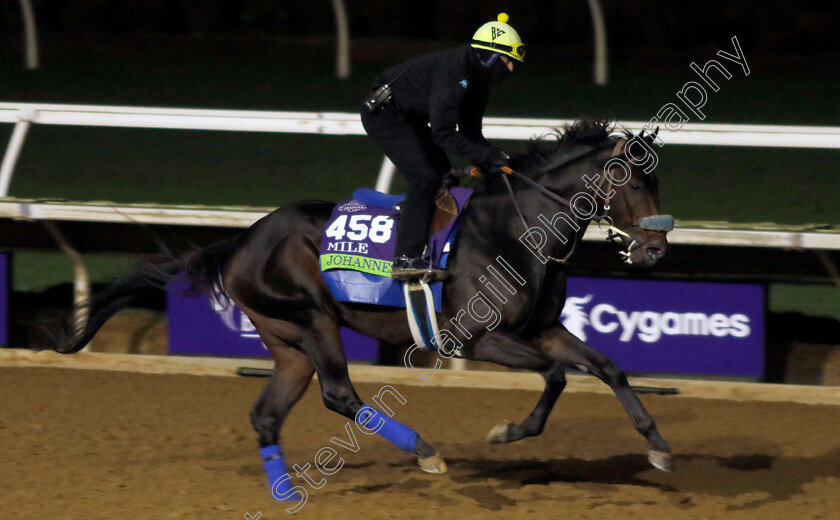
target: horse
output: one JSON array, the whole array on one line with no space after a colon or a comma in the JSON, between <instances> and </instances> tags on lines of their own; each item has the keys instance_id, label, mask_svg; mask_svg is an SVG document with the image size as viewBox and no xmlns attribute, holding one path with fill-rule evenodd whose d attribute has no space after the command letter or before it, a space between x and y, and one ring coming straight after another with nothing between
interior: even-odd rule
<instances>
[{"instance_id":1,"label":"horse","mask_svg":"<svg viewBox=\"0 0 840 520\"><path fill-rule=\"evenodd\" d=\"M569 332L558 320L566 300L566 262L592 219L607 223L609 238L617 239L627 263L652 266L668 252L667 229L643 224L661 217L657 178L631 148L649 149L657 134L615 133L611 121L581 120L551 135L533 139L527 152L512 157L508 174L484 175L484 189L475 193L461 216L459 235L449 258L438 323L452 324L460 336L445 328L451 348L440 347L442 353L538 372L545 380L544 390L532 412L519 423L506 422L495 425L486 438L490 443L509 443L541 434L551 411L566 385L565 367L572 367L597 377L612 389L638 432L649 442L648 461L658 469L670 471L670 448L617 365ZM282 424L317 374L324 406L381 435L402 450L416 455L423 471L446 473L446 463L433 446L415 431L362 402L351 381L338 329L343 326L389 344L412 344L412 337L402 309L336 301L321 275L319 265L319 242L335 202L303 200L276 209L233 238L141 265L103 290L90 304L89 321L77 330L69 326L53 348L65 354L80 351L109 317L141 295L185 274L194 287L220 291L236 304L251 321L275 362L270 378L249 414L274 494L290 488L276 485L286 473L279 441ZM484 267L493 265L497 275L506 270L508 284L499 279L494 296L505 304L488 304L491 287ZM486 311L479 315L478 304Z\"/></svg>"}]
</instances>

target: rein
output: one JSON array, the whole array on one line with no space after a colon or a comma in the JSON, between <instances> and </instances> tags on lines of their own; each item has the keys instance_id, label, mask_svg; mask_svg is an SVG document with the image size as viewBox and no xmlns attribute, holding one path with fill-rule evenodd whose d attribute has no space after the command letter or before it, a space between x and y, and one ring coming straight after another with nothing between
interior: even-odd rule
<instances>
[{"instance_id":1,"label":"rein","mask_svg":"<svg viewBox=\"0 0 840 520\"><path fill-rule=\"evenodd\" d=\"M509 180L509 176L514 176L528 184L558 203L571 209L571 202L509 167L504 167L500 169L506 174L502 176L518 215L526 231L531 229L518 203L515 193ZM636 243L627 233L615 226L609 215L611 195L604 198L604 214L597 218L601 230L600 220L607 220L608 226L605 231L607 235L607 240L612 240L620 235L632 240L626 251L621 251L625 262L631 263L630 256L632 248ZM599 150L595 148L588 147L580 153L569 157L556 167L562 166ZM564 264L573 253L576 248L579 236L575 233L575 239L569 252L562 258L547 256L549 260ZM627 139L620 139L614 148L610 158L615 158L622 154ZM604 176L596 189L596 194L600 192L607 176ZM610 178L608 192L612 190L613 183Z\"/></svg>"}]
</instances>

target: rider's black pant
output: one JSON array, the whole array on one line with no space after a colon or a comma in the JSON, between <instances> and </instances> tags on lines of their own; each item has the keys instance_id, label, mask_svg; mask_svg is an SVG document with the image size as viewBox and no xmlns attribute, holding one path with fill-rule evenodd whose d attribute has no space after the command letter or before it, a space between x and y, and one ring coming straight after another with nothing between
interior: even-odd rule
<instances>
[{"instance_id":1,"label":"rider's black pant","mask_svg":"<svg viewBox=\"0 0 840 520\"><path fill-rule=\"evenodd\" d=\"M421 256L429 234L434 208L434 197L443 177L452 167L443 149L434 144L427 121L402 112L391 106L386 106L374 113L363 109L361 117L364 128L408 181L409 186L402 204L395 251L396 257L403 254L413 257Z\"/></svg>"}]
</instances>

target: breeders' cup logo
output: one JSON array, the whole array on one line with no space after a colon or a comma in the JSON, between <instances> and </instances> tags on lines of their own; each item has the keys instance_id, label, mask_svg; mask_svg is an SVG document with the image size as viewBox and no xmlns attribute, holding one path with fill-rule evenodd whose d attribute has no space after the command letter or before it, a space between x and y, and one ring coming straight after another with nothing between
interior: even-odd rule
<instances>
[{"instance_id":1,"label":"breeders' cup logo","mask_svg":"<svg viewBox=\"0 0 840 520\"><path fill-rule=\"evenodd\" d=\"M366 205L354 200L352 200L345 203L338 205L337 209L342 212L351 213L361 211L367 209Z\"/></svg>"},{"instance_id":2,"label":"breeders' cup logo","mask_svg":"<svg viewBox=\"0 0 840 520\"><path fill-rule=\"evenodd\" d=\"M260 338L254 326L247 316L224 294L218 291L213 291L210 296L210 300L212 308L220 317L222 321L228 329L236 333L243 338Z\"/></svg>"},{"instance_id":3,"label":"breeders' cup logo","mask_svg":"<svg viewBox=\"0 0 840 520\"><path fill-rule=\"evenodd\" d=\"M671 312L637 311L628 312L620 309L609 303L600 303L593 305L587 312L585 307L593 298L593 294L582 297L568 297L561 315L561 322L570 332L583 341L587 340L586 326L591 326L594 331L604 334L619 334L619 341L628 342L635 336L647 343L654 343L664 336L687 335L744 338L751 334L750 319L747 315L738 313L729 315L720 313L707 314L698 312L687 312L683 313Z\"/></svg>"}]
</instances>

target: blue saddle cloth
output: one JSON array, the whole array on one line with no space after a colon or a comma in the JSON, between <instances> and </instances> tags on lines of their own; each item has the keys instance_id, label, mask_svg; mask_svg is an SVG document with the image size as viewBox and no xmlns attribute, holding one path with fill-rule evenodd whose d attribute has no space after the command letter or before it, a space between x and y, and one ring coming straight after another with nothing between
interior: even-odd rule
<instances>
[{"instance_id":1,"label":"blue saddle cloth","mask_svg":"<svg viewBox=\"0 0 840 520\"><path fill-rule=\"evenodd\" d=\"M399 210L395 207L404 199L404 195L391 195L368 189L360 189L354 192L354 199L337 204L325 228L320 247L321 275L338 301L363 303L405 308L405 301L401 283L389 277L394 254ZM456 237L461 213L471 197L473 190L458 187L449 189L458 206L458 215L454 221L431 237L428 257L435 266L445 268ZM436 311L441 313L443 281L430 284Z\"/></svg>"},{"instance_id":2,"label":"blue saddle cloth","mask_svg":"<svg viewBox=\"0 0 840 520\"><path fill-rule=\"evenodd\" d=\"M353 192L353 200L369 206L373 206L383 208L388 208L395 209L399 203L405 199L405 195L393 194L388 194L369 188L360 188Z\"/></svg>"}]
</instances>

